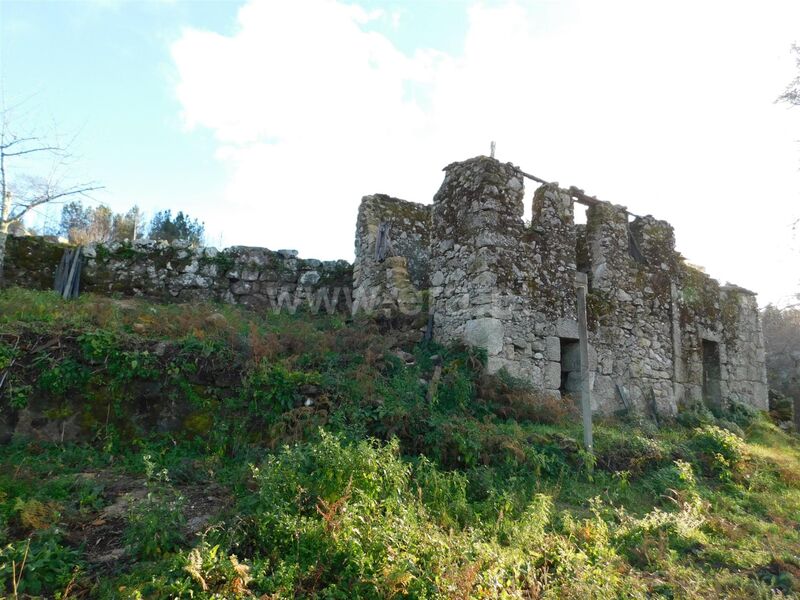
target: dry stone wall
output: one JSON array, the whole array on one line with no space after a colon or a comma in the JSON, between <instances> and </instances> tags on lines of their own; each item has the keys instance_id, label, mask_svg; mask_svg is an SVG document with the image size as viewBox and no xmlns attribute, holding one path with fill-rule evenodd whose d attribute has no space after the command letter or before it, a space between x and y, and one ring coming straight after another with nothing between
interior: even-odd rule
<instances>
[{"instance_id":1,"label":"dry stone wall","mask_svg":"<svg viewBox=\"0 0 800 600\"><path fill-rule=\"evenodd\" d=\"M358 213L355 242L356 258L353 268L353 300L355 312L372 313L378 312L390 316L395 313L410 315L417 314L422 308L423 297L419 292L429 287L429 252L431 211L429 206L414 203L383 195L372 195L363 197ZM382 225L387 229L391 255L381 261L377 255L378 230Z\"/></svg>"},{"instance_id":2,"label":"dry stone wall","mask_svg":"<svg viewBox=\"0 0 800 600\"><path fill-rule=\"evenodd\" d=\"M152 240L137 240L132 243L95 244L84 248L84 262L81 277L81 290L103 294L140 297L169 302L212 301L244 305L259 310L295 310L301 307L312 310L351 311L350 287L352 282L352 266L345 261L323 261L299 258L296 250L273 251L263 248L238 246L219 251L214 248L194 248L184 239L170 243ZM55 270L66 246L36 237L10 237L5 275L9 284L38 289L52 289Z\"/></svg>"}]
</instances>

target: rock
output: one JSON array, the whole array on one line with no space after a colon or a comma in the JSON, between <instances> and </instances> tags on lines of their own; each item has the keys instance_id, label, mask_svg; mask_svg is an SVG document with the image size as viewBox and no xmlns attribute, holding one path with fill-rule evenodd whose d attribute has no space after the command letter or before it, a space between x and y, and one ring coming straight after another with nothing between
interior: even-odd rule
<instances>
[{"instance_id":1,"label":"rock","mask_svg":"<svg viewBox=\"0 0 800 600\"><path fill-rule=\"evenodd\" d=\"M320 281L321 275L316 271L309 271L302 274L299 280L299 283L304 286L308 286L315 285Z\"/></svg>"},{"instance_id":2,"label":"rock","mask_svg":"<svg viewBox=\"0 0 800 600\"><path fill-rule=\"evenodd\" d=\"M407 365L411 365L415 364L416 360L414 355L400 349L393 349L392 353L403 361Z\"/></svg>"},{"instance_id":3,"label":"rock","mask_svg":"<svg viewBox=\"0 0 800 600\"><path fill-rule=\"evenodd\" d=\"M190 240L177 239L170 242L170 246L174 249L179 250L185 250L191 247L192 243Z\"/></svg>"},{"instance_id":4,"label":"rock","mask_svg":"<svg viewBox=\"0 0 800 600\"><path fill-rule=\"evenodd\" d=\"M127 550L124 548L114 548L106 553L101 555L92 557L91 563L92 562L100 564L109 563L115 563L120 560L127 555Z\"/></svg>"},{"instance_id":5,"label":"rock","mask_svg":"<svg viewBox=\"0 0 800 600\"><path fill-rule=\"evenodd\" d=\"M464 341L473 346L485 348L490 356L500 354L503 348L504 327L502 322L498 319L494 318L479 318L466 322L464 330Z\"/></svg>"},{"instance_id":6,"label":"rock","mask_svg":"<svg viewBox=\"0 0 800 600\"><path fill-rule=\"evenodd\" d=\"M286 259L290 259L297 258L298 254L299 254L297 250L291 249L280 249L276 251L280 256L282 258Z\"/></svg>"},{"instance_id":7,"label":"rock","mask_svg":"<svg viewBox=\"0 0 800 600\"><path fill-rule=\"evenodd\" d=\"M207 514L200 515L194 516L188 519L186 523L186 532L191 535L192 534L196 534L202 531L211 519L211 515Z\"/></svg>"}]
</instances>

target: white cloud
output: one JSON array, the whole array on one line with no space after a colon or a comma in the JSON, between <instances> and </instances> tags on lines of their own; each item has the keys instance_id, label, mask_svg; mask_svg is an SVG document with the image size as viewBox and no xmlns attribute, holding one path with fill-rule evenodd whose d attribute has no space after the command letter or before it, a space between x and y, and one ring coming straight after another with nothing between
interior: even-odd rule
<instances>
[{"instance_id":1,"label":"white cloud","mask_svg":"<svg viewBox=\"0 0 800 600\"><path fill-rule=\"evenodd\" d=\"M542 176L577 185L639 213L651 213L675 224L681 250L713 275L758 289L769 300L800 287L800 273L788 254L791 216L800 212L798 176L800 116L772 103L794 73L788 50L800 12L797 2L606 2L474 4L471 8L461 57L423 49L406 56L389 38L368 29L370 20L392 17L332 0L268 0L248 4L240 10L238 31L232 36L187 29L171 49L180 76L177 91L187 126L212 129L219 142L218 158L229 165L231 175L223 206L205 219L225 232L226 242L300 248L304 256L351 257L356 209L361 196L378 191L428 203L440 184L443 165L488 151L489 140L498 141L498 155Z\"/></svg>"}]
</instances>

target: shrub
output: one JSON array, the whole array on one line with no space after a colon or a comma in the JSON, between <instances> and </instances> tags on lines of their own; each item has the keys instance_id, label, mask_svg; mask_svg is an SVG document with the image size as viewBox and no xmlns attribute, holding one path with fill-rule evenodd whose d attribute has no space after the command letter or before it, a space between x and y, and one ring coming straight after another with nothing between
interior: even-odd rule
<instances>
[{"instance_id":1,"label":"shrub","mask_svg":"<svg viewBox=\"0 0 800 600\"><path fill-rule=\"evenodd\" d=\"M578 413L577 405L569 398L562 398L534 389L524 381L514 378L504 370L496 375L485 375L480 382L479 394L482 400L490 404L493 412L503 418L547 424L558 424L570 421L576 420Z\"/></svg>"},{"instance_id":2,"label":"shrub","mask_svg":"<svg viewBox=\"0 0 800 600\"><path fill-rule=\"evenodd\" d=\"M644 488L650 492L656 498L660 498L674 502L680 502L692 497L696 494L697 482L691 464L681 460L677 460L671 465L663 467L646 476L642 483Z\"/></svg>"},{"instance_id":3,"label":"shrub","mask_svg":"<svg viewBox=\"0 0 800 600\"><path fill-rule=\"evenodd\" d=\"M727 408L720 416L720 418L734 423L741 428L748 428L759 418L759 411L752 406L738 402L731 402Z\"/></svg>"},{"instance_id":4,"label":"shrub","mask_svg":"<svg viewBox=\"0 0 800 600\"><path fill-rule=\"evenodd\" d=\"M708 424L713 424L715 421L715 417L704 403L698 403L689 407L683 408L678 414L676 418L677 422L685 427L693 429Z\"/></svg>"},{"instance_id":5,"label":"shrub","mask_svg":"<svg viewBox=\"0 0 800 600\"><path fill-rule=\"evenodd\" d=\"M88 380L89 376L88 370L82 365L73 359L67 358L58 362L45 361L45 365L39 375L37 384L41 390L56 397L64 397L66 393L75 390L80 390Z\"/></svg>"},{"instance_id":6,"label":"shrub","mask_svg":"<svg viewBox=\"0 0 800 600\"><path fill-rule=\"evenodd\" d=\"M260 584L266 591L292 593L302 589L300 595L312 596L319 590L329 588L332 597L340 597L335 590L348 590L352 597L383 597L375 589L386 586L405 590L413 587L421 572L409 560L407 548L421 543L418 527L418 505L409 489L410 467L398 458L398 443L394 441L382 446L373 441L347 445L338 438L323 432L319 442L284 449L280 454L271 457L259 468L253 468L254 483L257 487L256 498L248 508L252 515L243 531L233 543L243 550L267 549L278 558Z\"/></svg>"},{"instance_id":7,"label":"shrub","mask_svg":"<svg viewBox=\"0 0 800 600\"><path fill-rule=\"evenodd\" d=\"M299 388L304 385L315 385L320 383L320 374L292 370L284 364L263 362L246 379L244 392L249 401L250 409L253 414L260 415L270 421L283 412L290 410L303 401Z\"/></svg>"},{"instance_id":8,"label":"shrub","mask_svg":"<svg viewBox=\"0 0 800 600\"><path fill-rule=\"evenodd\" d=\"M421 456L416 462L413 472L413 481L416 485L418 496L426 508L439 525L446 527L462 526L471 520L472 514L467 498L468 479L464 474L456 471L450 472L443 472L438 469L425 457Z\"/></svg>"},{"instance_id":9,"label":"shrub","mask_svg":"<svg viewBox=\"0 0 800 600\"><path fill-rule=\"evenodd\" d=\"M15 360L20 355L17 349L6 342L0 341L0 373L11 367Z\"/></svg>"},{"instance_id":10,"label":"shrub","mask_svg":"<svg viewBox=\"0 0 800 600\"><path fill-rule=\"evenodd\" d=\"M177 550L183 540L183 529L185 525L185 518L183 512L184 498L167 486L152 486L145 498L132 503L127 514L127 525L123 534L123 539L131 554L137 557L150 560L159 558L165 554Z\"/></svg>"},{"instance_id":11,"label":"shrub","mask_svg":"<svg viewBox=\"0 0 800 600\"><path fill-rule=\"evenodd\" d=\"M53 592L61 592L68 583L81 572L82 566L77 552L61 544L59 531L50 529L38 533L27 539L17 541L0 549L0 582L5 582L5 591L12 592L11 579L15 572L19 582L17 591L33 597L48 594L52 597ZM24 560L24 568L20 567Z\"/></svg>"},{"instance_id":12,"label":"shrub","mask_svg":"<svg viewBox=\"0 0 800 600\"><path fill-rule=\"evenodd\" d=\"M649 468L655 467L666 460L668 455L662 443L658 441L633 432L607 430L603 429L597 432L595 446L598 467L611 472L628 471L634 476Z\"/></svg>"},{"instance_id":13,"label":"shrub","mask_svg":"<svg viewBox=\"0 0 800 600\"><path fill-rule=\"evenodd\" d=\"M614 539L633 564L640 566L660 565L671 559L674 553L682 554L691 548L703 543L707 540L700 529L706 520L705 515L706 505L696 496L679 505L679 511L669 512L656 508L640 518L633 517L620 508L616 514L620 523L613 535Z\"/></svg>"},{"instance_id":14,"label":"shrub","mask_svg":"<svg viewBox=\"0 0 800 600\"><path fill-rule=\"evenodd\" d=\"M714 425L706 425L695 430L688 443L688 447L696 455L705 474L715 476L724 481L730 481L739 470L746 455L745 445L742 439L734 433Z\"/></svg>"},{"instance_id":15,"label":"shrub","mask_svg":"<svg viewBox=\"0 0 800 600\"><path fill-rule=\"evenodd\" d=\"M225 556L220 550L220 545L211 546L204 540L200 545L189 552L186 557L184 569L201 588L205 592L212 592L217 597L226 597L246 595L250 595L247 588L252 579L249 566L239 561L236 555Z\"/></svg>"},{"instance_id":16,"label":"shrub","mask_svg":"<svg viewBox=\"0 0 800 600\"><path fill-rule=\"evenodd\" d=\"M17 497L14 507L22 526L29 531L42 530L47 529L56 523L60 515L60 506L56 503L52 501L45 503L33 498L26 500Z\"/></svg>"}]
</instances>

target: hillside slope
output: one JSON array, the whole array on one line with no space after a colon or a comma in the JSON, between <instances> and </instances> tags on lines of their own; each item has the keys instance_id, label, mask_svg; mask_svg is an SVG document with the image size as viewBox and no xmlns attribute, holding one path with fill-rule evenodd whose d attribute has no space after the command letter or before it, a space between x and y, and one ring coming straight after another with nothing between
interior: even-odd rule
<instances>
[{"instance_id":1,"label":"hillside slope","mask_svg":"<svg viewBox=\"0 0 800 600\"><path fill-rule=\"evenodd\" d=\"M596 424L596 458L582 452L578 417L569 404L549 402L510 378L483 376L481 352L422 343L417 329L379 331L376 323L305 315L258 315L227 306L197 305L170 306L89 296L67 303L50 294L11 289L0 292L0 559L0 593L19 598L763 598L797 595L800 581L800 439L741 406L717 416L700 409L682 414L676 422L655 424L642 415L626 414Z\"/></svg>"}]
</instances>

